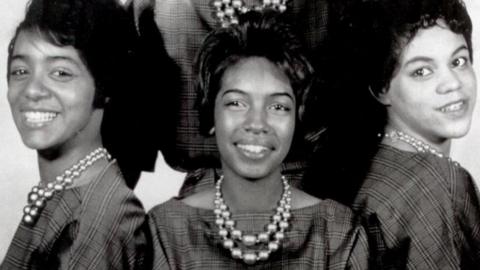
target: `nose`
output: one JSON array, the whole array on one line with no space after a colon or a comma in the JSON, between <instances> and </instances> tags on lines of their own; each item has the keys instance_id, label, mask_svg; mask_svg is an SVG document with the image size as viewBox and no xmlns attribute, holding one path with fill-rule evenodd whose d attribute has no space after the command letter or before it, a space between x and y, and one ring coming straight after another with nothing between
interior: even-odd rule
<instances>
[{"instance_id":1,"label":"nose","mask_svg":"<svg viewBox=\"0 0 480 270\"><path fill-rule=\"evenodd\" d=\"M32 75L30 79L27 82L25 86L24 92L26 97L31 100L36 101L40 100L40 99L48 97L50 93L47 87L44 83L41 74L35 74L37 75Z\"/></svg>"},{"instance_id":2,"label":"nose","mask_svg":"<svg viewBox=\"0 0 480 270\"><path fill-rule=\"evenodd\" d=\"M447 93L458 90L462 87L462 84L461 75L455 70L449 68L442 74L441 79L441 83L437 89L438 93L442 94Z\"/></svg>"},{"instance_id":3,"label":"nose","mask_svg":"<svg viewBox=\"0 0 480 270\"><path fill-rule=\"evenodd\" d=\"M252 108L247 112L247 117L244 124L244 128L247 132L255 134L266 134L270 131L269 125L267 119L267 114L264 110L257 108Z\"/></svg>"}]
</instances>

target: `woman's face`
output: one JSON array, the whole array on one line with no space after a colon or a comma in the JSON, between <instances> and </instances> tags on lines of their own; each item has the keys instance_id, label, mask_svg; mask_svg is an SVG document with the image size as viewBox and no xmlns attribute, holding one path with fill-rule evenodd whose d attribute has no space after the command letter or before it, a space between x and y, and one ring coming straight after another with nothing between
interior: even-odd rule
<instances>
[{"instance_id":1,"label":"woman's face","mask_svg":"<svg viewBox=\"0 0 480 270\"><path fill-rule=\"evenodd\" d=\"M100 117L92 117L99 112L92 106L95 93L94 79L81 59L76 49L70 46L60 47L51 44L38 34L28 31L21 31L15 42L8 74L8 98L15 123L24 143L30 148L38 150L47 150L69 145L74 146L90 141L98 135L96 129L90 127L99 125Z\"/></svg>"},{"instance_id":2,"label":"woman's face","mask_svg":"<svg viewBox=\"0 0 480 270\"><path fill-rule=\"evenodd\" d=\"M387 107L389 125L434 145L439 145L450 139L463 136L468 132L476 99L476 81L469 54L466 41L462 35L454 33L445 26L436 26L425 29L421 29L404 49L399 59L399 68L391 81L389 90L383 94L382 98Z\"/></svg>"},{"instance_id":3,"label":"woman's face","mask_svg":"<svg viewBox=\"0 0 480 270\"><path fill-rule=\"evenodd\" d=\"M289 80L281 70L265 58L251 57L240 61L226 70L222 78L219 92L216 97L214 114L216 139L220 154L224 173L248 179L257 179L266 177L280 172L280 166L289 151L295 128L295 114L296 102Z\"/></svg>"}]
</instances>

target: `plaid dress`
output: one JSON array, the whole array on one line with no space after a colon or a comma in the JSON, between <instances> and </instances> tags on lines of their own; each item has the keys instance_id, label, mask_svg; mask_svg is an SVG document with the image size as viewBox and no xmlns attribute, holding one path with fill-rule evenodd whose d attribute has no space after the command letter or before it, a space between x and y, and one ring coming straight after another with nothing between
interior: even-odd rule
<instances>
[{"instance_id":1,"label":"plaid dress","mask_svg":"<svg viewBox=\"0 0 480 270\"><path fill-rule=\"evenodd\" d=\"M84 185L68 189L49 200L34 226L26 225L22 222L19 226L0 269L45 269L144 269L145 255L149 248L145 234L145 213L140 202L126 186L115 161L112 161L97 178Z\"/></svg>"},{"instance_id":2,"label":"plaid dress","mask_svg":"<svg viewBox=\"0 0 480 270\"><path fill-rule=\"evenodd\" d=\"M430 154L423 154L403 151L386 145L380 144L378 152L374 158L368 175L355 200L353 208L366 214L376 213L387 249L386 261L393 262L397 268L418 269L480 269L480 205L477 188L468 172L460 166L444 158L439 158Z\"/></svg>"},{"instance_id":3,"label":"plaid dress","mask_svg":"<svg viewBox=\"0 0 480 270\"><path fill-rule=\"evenodd\" d=\"M368 245L365 231L363 227L354 223L352 213L348 208L330 200L325 200L315 205L293 210L289 228L286 233L280 249L271 255L267 261L257 263L253 266L249 266L248 269L368 269ZM174 198L156 207L149 212L149 222L153 240L154 252L154 262L153 269L244 269L248 266L240 261L232 258L229 251L224 248L215 223L215 216L212 210L197 208L189 206ZM233 214L233 218L250 232L258 233L270 220L273 210L264 212L242 212Z\"/></svg>"}]
</instances>

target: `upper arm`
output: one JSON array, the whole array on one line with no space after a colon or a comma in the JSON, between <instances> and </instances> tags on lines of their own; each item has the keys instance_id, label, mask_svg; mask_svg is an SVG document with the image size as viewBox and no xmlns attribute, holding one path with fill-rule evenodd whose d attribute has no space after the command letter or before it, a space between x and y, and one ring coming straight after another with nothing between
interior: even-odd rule
<instances>
[{"instance_id":1,"label":"upper arm","mask_svg":"<svg viewBox=\"0 0 480 270\"><path fill-rule=\"evenodd\" d=\"M78 233L73 241L69 251L64 254L66 258L61 258L64 269L142 269L146 262L149 249L148 232L145 222L145 213L140 203L130 190L123 186L114 184L104 193L93 194L84 204L78 218Z\"/></svg>"},{"instance_id":2,"label":"upper arm","mask_svg":"<svg viewBox=\"0 0 480 270\"><path fill-rule=\"evenodd\" d=\"M453 186L452 191L452 198L455 218L455 222L458 227L456 231L457 237L455 238L456 244L460 250L462 262L469 261L473 263L480 263L480 203L478 190L474 183L473 179L469 173L462 168L456 168L451 174Z\"/></svg>"}]
</instances>

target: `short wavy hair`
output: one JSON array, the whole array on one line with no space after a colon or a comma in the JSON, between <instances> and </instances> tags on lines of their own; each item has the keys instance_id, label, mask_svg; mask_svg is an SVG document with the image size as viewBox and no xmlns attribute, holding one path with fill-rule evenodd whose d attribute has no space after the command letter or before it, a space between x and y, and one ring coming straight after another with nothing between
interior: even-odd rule
<instances>
[{"instance_id":1,"label":"short wavy hair","mask_svg":"<svg viewBox=\"0 0 480 270\"><path fill-rule=\"evenodd\" d=\"M10 65L15 42L20 32L28 31L38 35L57 46L73 46L79 53L82 60L94 78L96 89L96 94L93 107L104 107L105 97L109 97L111 93L121 82L120 78L128 55L126 36L121 32L128 29L128 17L124 8L115 0L31 0L28 4L24 20L18 26L8 48L8 65Z\"/></svg>"},{"instance_id":2,"label":"short wavy hair","mask_svg":"<svg viewBox=\"0 0 480 270\"><path fill-rule=\"evenodd\" d=\"M241 60L250 57L264 57L282 70L289 79L296 99L296 111L297 119L301 122L306 100L313 82L314 72L313 67L307 59L298 38L293 33L292 27L281 13L269 9L261 11L250 11L240 16L238 25L232 25L226 28L220 28L213 31L206 37L199 52L196 63L198 96L197 103L200 113L200 130L203 135L208 135L208 131L214 126L214 109L215 99L220 89L221 79L226 69Z\"/></svg>"},{"instance_id":3,"label":"short wavy hair","mask_svg":"<svg viewBox=\"0 0 480 270\"><path fill-rule=\"evenodd\" d=\"M376 94L383 89L388 89L391 80L397 71L400 55L405 47L415 36L420 29L425 29L439 24L440 19L444 21L446 25L452 32L462 35L466 41L470 57L473 60L472 47L472 23L465 6L461 0L363 0L354 5L354 10L344 12L346 20L351 31L355 33L356 40L350 43L359 53L359 63L363 64L368 86Z\"/></svg>"}]
</instances>

